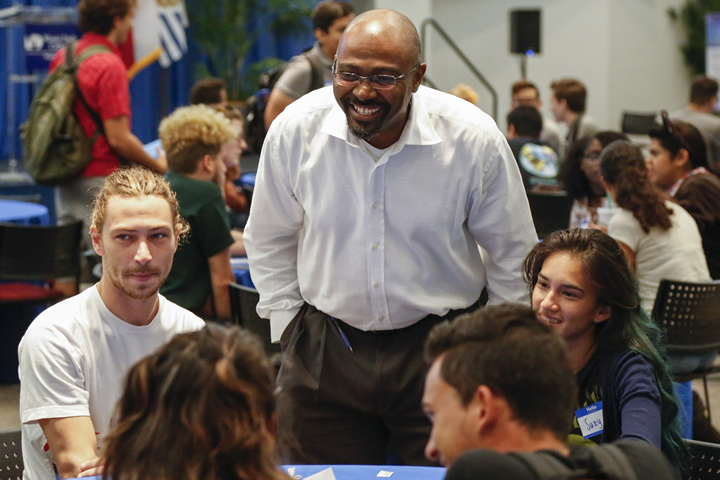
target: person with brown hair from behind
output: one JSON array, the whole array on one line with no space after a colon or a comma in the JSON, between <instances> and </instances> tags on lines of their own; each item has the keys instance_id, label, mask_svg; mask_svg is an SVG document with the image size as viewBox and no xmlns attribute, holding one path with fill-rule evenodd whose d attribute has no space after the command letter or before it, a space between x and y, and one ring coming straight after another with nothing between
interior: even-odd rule
<instances>
[{"instance_id":1,"label":"person with brown hair from behind","mask_svg":"<svg viewBox=\"0 0 720 480\"><path fill-rule=\"evenodd\" d=\"M103 480L135 480L142 479L165 480L292 480L279 469L275 451L275 395L274 372L259 340L249 332L236 326L226 327L215 324L209 324L200 331L178 335L155 353L138 362L128 373L123 394L118 405L118 423L109 436L105 453L105 468Z\"/></svg>"}]
</instances>

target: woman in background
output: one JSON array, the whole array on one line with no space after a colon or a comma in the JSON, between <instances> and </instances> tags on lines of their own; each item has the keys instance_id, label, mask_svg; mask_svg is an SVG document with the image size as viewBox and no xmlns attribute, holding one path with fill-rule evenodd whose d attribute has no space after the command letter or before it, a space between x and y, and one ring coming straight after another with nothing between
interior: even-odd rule
<instances>
[{"instance_id":1,"label":"woman in background","mask_svg":"<svg viewBox=\"0 0 720 480\"><path fill-rule=\"evenodd\" d=\"M563 180L563 185L573 203L570 218L570 228L589 228L591 224L598 224L597 208L608 208L606 193L600 174L600 156L604 148L614 141L621 139L627 140L627 136L623 133L612 131L601 131L593 137L581 139L575 143L567 155L560 175Z\"/></svg>"},{"instance_id":2,"label":"woman in background","mask_svg":"<svg viewBox=\"0 0 720 480\"><path fill-rule=\"evenodd\" d=\"M251 334L236 327L228 328L209 323L202 331L178 335L154 354L142 360L131 369L126 379L125 390L118 407L119 421L106 442L103 479L122 480L290 480L276 467L275 454L274 378L271 366L259 342Z\"/></svg>"},{"instance_id":3,"label":"woman in background","mask_svg":"<svg viewBox=\"0 0 720 480\"><path fill-rule=\"evenodd\" d=\"M709 171L706 144L699 130L692 125L678 120L669 120L667 113L662 111L663 124L649 131L651 141L646 164L650 180L665 191L695 219L701 236L710 274L713 279L720 279L720 179Z\"/></svg>"},{"instance_id":4,"label":"woman in background","mask_svg":"<svg viewBox=\"0 0 720 480\"><path fill-rule=\"evenodd\" d=\"M642 306L648 312L652 312L656 295L661 279L696 282L709 281L710 277L698 228L693 218L680 206L667 200L664 194L650 181L643 156L639 148L626 141L617 141L603 151L601 161L601 171L608 194L620 209L609 221L608 234L619 242L638 278Z\"/></svg>"}]
</instances>

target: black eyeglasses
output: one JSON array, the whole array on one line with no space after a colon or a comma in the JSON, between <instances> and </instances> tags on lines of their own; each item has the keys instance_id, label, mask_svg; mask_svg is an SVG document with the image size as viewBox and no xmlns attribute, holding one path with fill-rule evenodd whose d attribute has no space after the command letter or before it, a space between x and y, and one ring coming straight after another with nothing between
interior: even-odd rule
<instances>
[{"instance_id":1,"label":"black eyeglasses","mask_svg":"<svg viewBox=\"0 0 720 480\"><path fill-rule=\"evenodd\" d=\"M337 58L335 58L332 67L332 72L338 84L342 86L353 86L362 83L363 80L367 80L372 87L376 89L389 89L394 87L397 83L397 81L406 77L416 70L421 65L417 65L407 73L397 76L386 74L382 74L366 76L362 76L352 72L343 71L339 72L336 70L337 66Z\"/></svg>"},{"instance_id":2,"label":"black eyeglasses","mask_svg":"<svg viewBox=\"0 0 720 480\"><path fill-rule=\"evenodd\" d=\"M667 134L675 139L680 145L680 147L684 149L690 154L691 150L687 143L680 133L676 129L673 125L672 121L669 118L667 110L661 110L661 116L663 125L663 129Z\"/></svg>"}]
</instances>

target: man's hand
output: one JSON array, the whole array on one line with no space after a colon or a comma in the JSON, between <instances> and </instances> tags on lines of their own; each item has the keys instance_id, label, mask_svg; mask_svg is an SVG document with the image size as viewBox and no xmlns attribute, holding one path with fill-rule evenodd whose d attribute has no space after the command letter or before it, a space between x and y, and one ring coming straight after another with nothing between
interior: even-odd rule
<instances>
[{"instance_id":1,"label":"man's hand","mask_svg":"<svg viewBox=\"0 0 720 480\"><path fill-rule=\"evenodd\" d=\"M83 477L98 476L103 474L105 461L104 457L101 457L82 463L80 467L81 471L78 477Z\"/></svg>"},{"instance_id":2,"label":"man's hand","mask_svg":"<svg viewBox=\"0 0 720 480\"><path fill-rule=\"evenodd\" d=\"M45 435L60 478L75 478L82 472L81 465L97 459L97 444L96 435L90 417L85 416L81 417L73 417L46 419L42 419L38 421Z\"/></svg>"}]
</instances>

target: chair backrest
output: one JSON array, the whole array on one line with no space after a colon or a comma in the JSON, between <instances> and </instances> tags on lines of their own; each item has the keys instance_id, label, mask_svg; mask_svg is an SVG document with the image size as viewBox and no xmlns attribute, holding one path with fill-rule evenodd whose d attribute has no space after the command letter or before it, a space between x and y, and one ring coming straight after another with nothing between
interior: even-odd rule
<instances>
[{"instance_id":1,"label":"chair backrest","mask_svg":"<svg viewBox=\"0 0 720 480\"><path fill-rule=\"evenodd\" d=\"M21 448L21 430L8 431L0 432L0 480L22 480L24 467Z\"/></svg>"},{"instance_id":2,"label":"chair backrest","mask_svg":"<svg viewBox=\"0 0 720 480\"><path fill-rule=\"evenodd\" d=\"M0 200L20 201L38 204L42 204L44 202L41 194L14 195L3 194L0 196Z\"/></svg>"},{"instance_id":3,"label":"chair backrest","mask_svg":"<svg viewBox=\"0 0 720 480\"><path fill-rule=\"evenodd\" d=\"M621 129L623 133L630 134L647 135L649 132L656 124L657 112L638 113L628 112L623 112L622 123Z\"/></svg>"},{"instance_id":4,"label":"chair backrest","mask_svg":"<svg viewBox=\"0 0 720 480\"><path fill-rule=\"evenodd\" d=\"M699 352L717 350L720 346L720 280L715 281L695 283L665 280L661 280L653 309L653 318L663 331L668 352Z\"/></svg>"},{"instance_id":5,"label":"chair backrest","mask_svg":"<svg viewBox=\"0 0 720 480\"><path fill-rule=\"evenodd\" d=\"M0 280L39 280L70 276L78 278L80 273L80 250L83 222L78 221L73 223L60 226L33 226L4 223L0 224Z\"/></svg>"},{"instance_id":6,"label":"chair backrest","mask_svg":"<svg viewBox=\"0 0 720 480\"><path fill-rule=\"evenodd\" d=\"M572 206L572 200L569 199L566 192L562 191L560 192L527 192L527 195L534 224L539 238L544 238L554 231L559 230L567 229L569 225L570 213Z\"/></svg>"},{"instance_id":7,"label":"chair backrest","mask_svg":"<svg viewBox=\"0 0 720 480\"><path fill-rule=\"evenodd\" d=\"M269 320L263 319L257 314L256 307L259 301L259 294L257 290L234 283L229 283L229 289L232 319L234 323L256 334L262 341L268 354L279 353L281 350L279 344L273 344L271 340Z\"/></svg>"},{"instance_id":8,"label":"chair backrest","mask_svg":"<svg viewBox=\"0 0 720 480\"><path fill-rule=\"evenodd\" d=\"M720 445L716 444L690 440L686 440L692 454L692 460L690 464L689 472L684 476L684 480L715 480L720 478Z\"/></svg>"}]
</instances>

